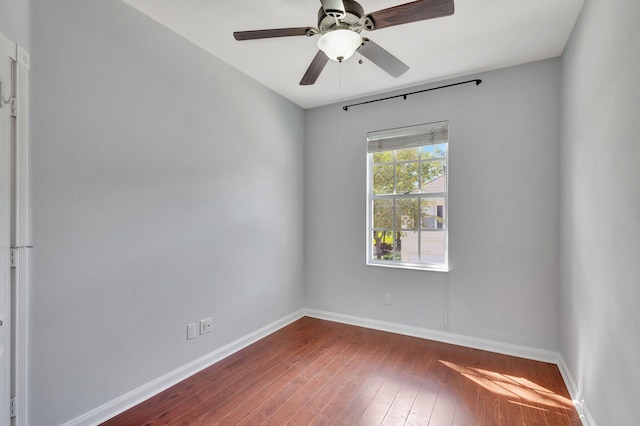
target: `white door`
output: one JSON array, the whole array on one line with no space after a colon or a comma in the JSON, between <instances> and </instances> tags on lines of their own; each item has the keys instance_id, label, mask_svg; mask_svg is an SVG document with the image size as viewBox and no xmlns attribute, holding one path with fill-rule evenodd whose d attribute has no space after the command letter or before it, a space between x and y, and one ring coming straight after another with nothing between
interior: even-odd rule
<instances>
[{"instance_id":1,"label":"white door","mask_svg":"<svg viewBox=\"0 0 640 426\"><path fill-rule=\"evenodd\" d=\"M10 425L10 419L10 347L11 314L10 307L10 282L11 262L10 258L11 248L10 236L11 216L11 180L12 172L11 149L12 132L11 103L5 103L12 96L12 62L10 58L10 53L6 44L0 41L0 79L2 83L0 117L0 252L1 256L0 265L0 425Z\"/></svg>"}]
</instances>

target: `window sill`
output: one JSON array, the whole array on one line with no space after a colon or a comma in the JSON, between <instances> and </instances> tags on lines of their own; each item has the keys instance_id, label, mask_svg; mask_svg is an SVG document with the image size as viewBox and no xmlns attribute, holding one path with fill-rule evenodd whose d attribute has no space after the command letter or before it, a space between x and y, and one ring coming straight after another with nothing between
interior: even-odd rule
<instances>
[{"instance_id":1,"label":"window sill","mask_svg":"<svg viewBox=\"0 0 640 426\"><path fill-rule=\"evenodd\" d=\"M366 263L367 266L372 266L388 268L415 270L433 272L449 272L449 268L448 265L425 265L406 263L377 262L369 260Z\"/></svg>"}]
</instances>

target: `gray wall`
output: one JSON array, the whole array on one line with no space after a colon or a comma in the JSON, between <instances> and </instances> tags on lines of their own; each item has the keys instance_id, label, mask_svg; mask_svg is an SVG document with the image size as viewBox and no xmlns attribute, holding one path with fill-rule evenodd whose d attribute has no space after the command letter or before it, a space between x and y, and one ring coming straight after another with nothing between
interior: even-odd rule
<instances>
[{"instance_id":1,"label":"gray wall","mask_svg":"<svg viewBox=\"0 0 640 426\"><path fill-rule=\"evenodd\" d=\"M640 357L640 260L640 85L637 80L640 75L640 3L626 0L587 1L563 56L562 221L561 263L562 267L562 352L596 422L602 425L637 425L638 417L635 404L640 398L638 361Z\"/></svg>"},{"instance_id":2,"label":"gray wall","mask_svg":"<svg viewBox=\"0 0 640 426\"><path fill-rule=\"evenodd\" d=\"M640 42L637 29L640 5L623 0L587 1L563 58L485 73L481 87L464 86L345 111L338 104L305 112L117 1L0 1L0 31L32 52L32 127L35 255L31 310L31 420L34 425L62 424L305 305L312 308L434 329L443 329L445 277L449 282L449 324L452 332L561 351L598 424L633 424L632 402L640 398L637 391L640 316L637 312L640 242L639 104ZM364 266L365 158L364 135L367 131L445 119L451 122L450 274L396 270ZM214 333L186 342L185 324L212 315ZM392 293L392 306L384 306L383 293Z\"/></svg>"},{"instance_id":3,"label":"gray wall","mask_svg":"<svg viewBox=\"0 0 640 426\"><path fill-rule=\"evenodd\" d=\"M33 425L53 425L68 421L302 307L303 161L303 110L118 1L64 1L34 0L32 14L32 125L35 264L31 304L31 420ZM186 342L186 324L212 315L214 332Z\"/></svg>"},{"instance_id":4,"label":"gray wall","mask_svg":"<svg viewBox=\"0 0 640 426\"><path fill-rule=\"evenodd\" d=\"M558 256L559 192L560 84L561 72L559 58L478 75L485 80L480 86L462 86L354 108L344 112L339 104L308 110L305 114L305 277L308 307L338 313L432 329L442 330L445 313L444 286L448 276L450 330L455 333L552 350L559 349ZM365 136L367 131L410 125L449 119L451 136L450 151L449 237L451 270L448 274L365 266L366 153ZM391 293L392 305L384 306L384 293Z\"/></svg>"},{"instance_id":5,"label":"gray wall","mask_svg":"<svg viewBox=\"0 0 640 426\"><path fill-rule=\"evenodd\" d=\"M30 27L29 23L30 19L30 0L0 0L0 32L13 41L28 51L30 51Z\"/></svg>"}]
</instances>

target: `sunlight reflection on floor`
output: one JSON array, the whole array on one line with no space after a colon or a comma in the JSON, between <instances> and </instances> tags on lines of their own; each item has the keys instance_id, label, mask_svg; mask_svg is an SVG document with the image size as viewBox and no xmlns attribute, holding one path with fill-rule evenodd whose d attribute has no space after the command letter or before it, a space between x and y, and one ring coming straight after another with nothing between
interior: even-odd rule
<instances>
[{"instance_id":1,"label":"sunlight reflection on floor","mask_svg":"<svg viewBox=\"0 0 640 426\"><path fill-rule=\"evenodd\" d=\"M558 394L523 377L517 377L488 370L479 368L462 366L452 362L440 360L441 363L477 384L490 391L501 396L525 400L537 405L526 404L518 401L508 400L512 403L525 406L536 409L543 409L538 405L543 405L554 408L564 409L573 407L573 403L570 399Z\"/></svg>"}]
</instances>

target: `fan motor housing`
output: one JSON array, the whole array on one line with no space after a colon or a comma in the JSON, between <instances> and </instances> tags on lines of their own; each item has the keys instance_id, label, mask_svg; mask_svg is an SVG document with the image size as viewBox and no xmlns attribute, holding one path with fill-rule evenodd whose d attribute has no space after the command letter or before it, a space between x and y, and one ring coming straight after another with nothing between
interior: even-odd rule
<instances>
[{"instance_id":1,"label":"fan motor housing","mask_svg":"<svg viewBox=\"0 0 640 426\"><path fill-rule=\"evenodd\" d=\"M360 4L352 0L343 0L345 11L344 17L339 18L339 25L334 16L328 15L323 8L320 8L318 14L318 28L320 33L324 34L332 30L336 25L346 26L351 30L360 33L362 30L362 18L364 15L364 10Z\"/></svg>"}]
</instances>

